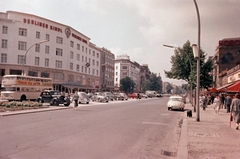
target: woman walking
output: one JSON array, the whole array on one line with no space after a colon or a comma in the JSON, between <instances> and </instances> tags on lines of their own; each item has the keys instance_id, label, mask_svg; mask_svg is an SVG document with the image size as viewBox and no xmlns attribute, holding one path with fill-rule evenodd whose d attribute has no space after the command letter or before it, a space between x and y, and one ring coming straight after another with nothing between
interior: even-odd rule
<instances>
[{"instance_id":1,"label":"woman walking","mask_svg":"<svg viewBox=\"0 0 240 159\"><path fill-rule=\"evenodd\" d=\"M219 96L220 95L216 95L215 100L214 98L214 102L215 106L214 104L215 114L219 115L219 111L221 103Z\"/></svg>"},{"instance_id":2,"label":"woman walking","mask_svg":"<svg viewBox=\"0 0 240 159\"><path fill-rule=\"evenodd\" d=\"M78 91L76 91L73 97L74 105L73 109L75 109L76 110L78 106L78 100L79 98Z\"/></svg>"},{"instance_id":3,"label":"woman walking","mask_svg":"<svg viewBox=\"0 0 240 159\"><path fill-rule=\"evenodd\" d=\"M235 94L233 101L232 99L231 107L231 111L230 115L233 116L234 121L236 124L236 130L240 129L239 128L240 118L240 102L239 95L237 94Z\"/></svg>"}]
</instances>

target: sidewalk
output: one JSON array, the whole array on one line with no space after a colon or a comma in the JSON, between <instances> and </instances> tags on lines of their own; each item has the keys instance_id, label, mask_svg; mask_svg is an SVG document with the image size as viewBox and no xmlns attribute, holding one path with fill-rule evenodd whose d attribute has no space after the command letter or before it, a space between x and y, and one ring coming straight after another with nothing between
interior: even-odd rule
<instances>
[{"instance_id":1,"label":"sidewalk","mask_svg":"<svg viewBox=\"0 0 240 159\"><path fill-rule=\"evenodd\" d=\"M214 105L209 105L204 112L200 107L200 122L196 121L196 112L193 112L192 118L188 118L185 110L184 118L184 122L182 127L182 132L180 142L186 137L185 146L186 144L188 154L187 154L186 158L193 159L240 159L240 130L236 130L234 121L232 122L230 128L230 114L226 113L226 109L221 109L219 115L216 115L214 111ZM186 104L186 109L190 109L193 111L191 104ZM185 142L182 141L183 147ZM187 131L185 134L183 131Z\"/></svg>"}]
</instances>

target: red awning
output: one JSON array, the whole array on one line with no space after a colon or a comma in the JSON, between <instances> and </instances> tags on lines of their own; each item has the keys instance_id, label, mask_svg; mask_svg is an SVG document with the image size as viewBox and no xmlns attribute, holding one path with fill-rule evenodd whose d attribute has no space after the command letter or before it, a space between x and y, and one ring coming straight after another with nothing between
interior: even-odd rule
<instances>
[{"instance_id":1,"label":"red awning","mask_svg":"<svg viewBox=\"0 0 240 159\"><path fill-rule=\"evenodd\" d=\"M208 91L212 93L218 92L219 91L215 88L209 88Z\"/></svg>"},{"instance_id":2,"label":"red awning","mask_svg":"<svg viewBox=\"0 0 240 159\"><path fill-rule=\"evenodd\" d=\"M240 81L237 81L237 82L230 86L226 89L226 92L240 92Z\"/></svg>"},{"instance_id":3,"label":"red awning","mask_svg":"<svg viewBox=\"0 0 240 159\"><path fill-rule=\"evenodd\" d=\"M226 92L227 88L232 85L236 83L236 81L234 82L232 82L218 88L217 87L218 92Z\"/></svg>"}]
</instances>

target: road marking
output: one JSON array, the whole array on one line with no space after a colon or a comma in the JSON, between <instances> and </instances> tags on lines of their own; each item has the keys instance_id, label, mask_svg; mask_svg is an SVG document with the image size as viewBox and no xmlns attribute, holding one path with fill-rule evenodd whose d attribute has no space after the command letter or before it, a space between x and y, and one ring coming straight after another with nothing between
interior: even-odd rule
<instances>
[{"instance_id":1,"label":"road marking","mask_svg":"<svg viewBox=\"0 0 240 159\"><path fill-rule=\"evenodd\" d=\"M206 133L192 132L188 132L188 136L191 137L219 137L221 136L217 133Z\"/></svg>"},{"instance_id":2,"label":"road marking","mask_svg":"<svg viewBox=\"0 0 240 159\"><path fill-rule=\"evenodd\" d=\"M142 122L142 124L157 125L169 125L167 124L161 123L151 122Z\"/></svg>"}]
</instances>

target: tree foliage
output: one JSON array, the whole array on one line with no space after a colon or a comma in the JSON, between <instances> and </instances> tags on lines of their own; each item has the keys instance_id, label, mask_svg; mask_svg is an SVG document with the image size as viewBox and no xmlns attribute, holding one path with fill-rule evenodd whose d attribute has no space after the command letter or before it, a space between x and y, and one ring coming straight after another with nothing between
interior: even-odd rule
<instances>
[{"instance_id":1,"label":"tree foliage","mask_svg":"<svg viewBox=\"0 0 240 159\"><path fill-rule=\"evenodd\" d=\"M151 90L156 91L161 93L162 91L162 80L160 74L158 77L156 74L152 73L152 74L149 75L151 76L148 76L146 81L143 82L141 86L141 90L144 92L147 90Z\"/></svg>"},{"instance_id":2,"label":"tree foliage","mask_svg":"<svg viewBox=\"0 0 240 159\"><path fill-rule=\"evenodd\" d=\"M166 92L170 94L172 89L174 88L172 86L169 82L166 86Z\"/></svg>"},{"instance_id":3,"label":"tree foliage","mask_svg":"<svg viewBox=\"0 0 240 159\"><path fill-rule=\"evenodd\" d=\"M183 45L182 49L181 46L174 50L174 54L171 58L171 62L172 66L170 71L165 71L165 73L166 77L176 79L180 79L184 80L190 84L191 83L192 84L192 88L196 87L196 83L197 65L197 61L198 60L194 59L192 48L190 41L188 41ZM210 61L206 61L205 63L206 56L205 52L200 49L200 87L203 88L207 88L211 87L213 79L210 73L212 69L212 62Z\"/></svg>"},{"instance_id":4,"label":"tree foliage","mask_svg":"<svg viewBox=\"0 0 240 159\"><path fill-rule=\"evenodd\" d=\"M127 76L127 77L121 79L120 82L120 90L125 92L128 93L132 93L135 87L135 83L134 82L131 78Z\"/></svg>"}]
</instances>

